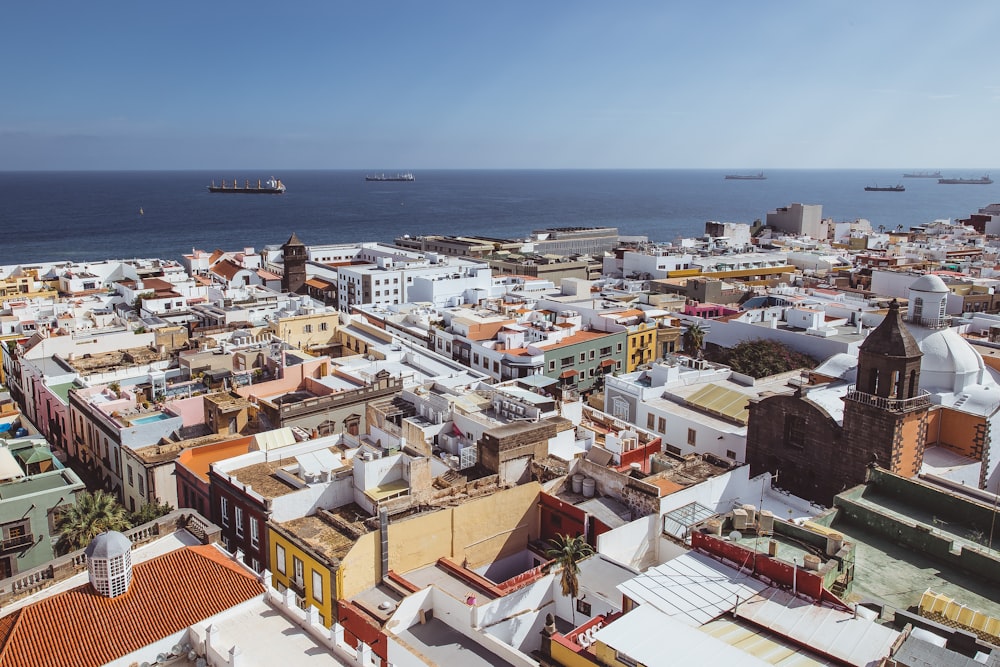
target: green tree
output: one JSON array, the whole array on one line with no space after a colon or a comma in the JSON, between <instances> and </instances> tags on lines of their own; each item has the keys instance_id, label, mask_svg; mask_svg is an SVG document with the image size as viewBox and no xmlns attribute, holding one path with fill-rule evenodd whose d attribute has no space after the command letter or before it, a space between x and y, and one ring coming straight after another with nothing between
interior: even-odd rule
<instances>
[{"instance_id":1,"label":"green tree","mask_svg":"<svg viewBox=\"0 0 1000 667\"><path fill-rule=\"evenodd\" d=\"M149 291L137 294L133 301L132 306L133 310L137 313L141 312L142 305L145 300L151 298L155 297L155 292Z\"/></svg>"},{"instance_id":2,"label":"green tree","mask_svg":"<svg viewBox=\"0 0 1000 667\"><path fill-rule=\"evenodd\" d=\"M168 503L162 503L155 501L145 503L136 511L129 514L129 520L133 526L138 526L155 520L173 511L175 508Z\"/></svg>"},{"instance_id":3,"label":"green tree","mask_svg":"<svg viewBox=\"0 0 1000 667\"><path fill-rule=\"evenodd\" d=\"M744 341L729 349L719 349L711 355L713 360L730 366L734 371L757 378L764 377L803 368L811 369L817 365L817 361L810 356L797 352L777 341L765 339Z\"/></svg>"},{"instance_id":4,"label":"green tree","mask_svg":"<svg viewBox=\"0 0 1000 667\"><path fill-rule=\"evenodd\" d=\"M63 554L86 547L94 537L105 531L125 531L132 527L125 509L113 496L103 491L85 492L78 495L75 504L67 510L60 520L57 528L60 533L56 547L59 553Z\"/></svg>"},{"instance_id":5,"label":"green tree","mask_svg":"<svg viewBox=\"0 0 1000 667\"><path fill-rule=\"evenodd\" d=\"M685 349L692 355L700 357L702 353L701 349L704 342L704 338L706 333L705 329L698 323L693 323L689 325L684 333Z\"/></svg>"},{"instance_id":6,"label":"green tree","mask_svg":"<svg viewBox=\"0 0 1000 667\"><path fill-rule=\"evenodd\" d=\"M566 535L559 535L550 541L553 546L546 551L546 556L555 561L555 565L562 568L560 581L562 594L571 597L573 620L575 626L575 603L579 593L579 562L593 554L594 550L581 535L573 537Z\"/></svg>"}]
</instances>

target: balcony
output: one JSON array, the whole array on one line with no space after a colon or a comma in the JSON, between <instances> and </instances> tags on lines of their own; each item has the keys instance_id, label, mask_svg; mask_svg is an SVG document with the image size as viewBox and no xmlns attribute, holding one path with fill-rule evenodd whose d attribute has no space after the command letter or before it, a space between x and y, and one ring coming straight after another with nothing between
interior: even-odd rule
<instances>
[{"instance_id":1,"label":"balcony","mask_svg":"<svg viewBox=\"0 0 1000 667\"><path fill-rule=\"evenodd\" d=\"M951 327L953 323L953 318L947 315L939 316L924 317L919 315L907 316L902 317L905 322L931 329L942 329Z\"/></svg>"},{"instance_id":2,"label":"balcony","mask_svg":"<svg viewBox=\"0 0 1000 667\"><path fill-rule=\"evenodd\" d=\"M848 388L846 399L869 405L894 412L902 413L927 408L931 405L929 392L921 389L918 395L910 398L902 399L884 397L856 390L856 385L852 384Z\"/></svg>"},{"instance_id":3,"label":"balcony","mask_svg":"<svg viewBox=\"0 0 1000 667\"><path fill-rule=\"evenodd\" d=\"M0 552L5 552L22 548L34 544L34 538L33 534L29 533L24 535L14 536L0 541Z\"/></svg>"}]
</instances>

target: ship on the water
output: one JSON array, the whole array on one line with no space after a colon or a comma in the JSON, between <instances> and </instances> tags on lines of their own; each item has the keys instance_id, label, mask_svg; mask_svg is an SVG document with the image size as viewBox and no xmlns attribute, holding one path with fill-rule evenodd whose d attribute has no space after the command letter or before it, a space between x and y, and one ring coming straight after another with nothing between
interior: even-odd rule
<instances>
[{"instance_id":1,"label":"ship on the water","mask_svg":"<svg viewBox=\"0 0 1000 667\"><path fill-rule=\"evenodd\" d=\"M756 174L733 174L725 175L725 180L765 180L767 179L762 170Z\"/></svg>"},{"instance_id":2,"label":"ship on the water","mask_svg":"<svg viewBox=\"0 0 1000 667\"><path fill-rule=\"evenodd\" d=\"M940 179L942 176L940 171L936 171L934 172L918 172L904 173L903 176L905 178L936 178Z\"/></svg>"},{"instance_id":3,"label":"ship on the water","mask_svg":"<svg viewBox=\"0 0 1000 667\"><path fill-rule=\"evenodd\" d=\"M938 179L938 184L977 184L986 185L994 183L987 174L979 178L942 178Z\"/></svg>"},{"instance_id":4,"label":"ship on the water","mask_svg":"<svg viewBox=\"0 0 1000 667\"><path fill-rule=\"evenodd\" d=\"M210 193L233 193L256 194L282 194L287 190L281 180L273 177L263 183L259 178L255 187L251 186L250 181L246 179L242 188L235 179L230 183L223 179L221 186L216 186L214 180L208 188Z\"/></svg>"},{"instance_id":5,"label":"ship on the water","mask_svg":"<svg viewBox=\"0 0 1000 667\"><path fill-rule=\"evenodd\" d=\"M391 175L383 174L376 174L366 175L365 180L367 181L382 182L411 182L416 180L413 174L408 172Z\"/></svg>"},{"instance_id":6,"label":"ship on the water","mask_svg":"<svg viewBox=\"0 0 1000 667\"><path fill-rule=\"evenodd\" d=\"M887 186L881 187L876 185L874 186L867 186L863 189L867 192L905 192L905 187L899 184L895 186Z\"/></svg>"}]
</instances>

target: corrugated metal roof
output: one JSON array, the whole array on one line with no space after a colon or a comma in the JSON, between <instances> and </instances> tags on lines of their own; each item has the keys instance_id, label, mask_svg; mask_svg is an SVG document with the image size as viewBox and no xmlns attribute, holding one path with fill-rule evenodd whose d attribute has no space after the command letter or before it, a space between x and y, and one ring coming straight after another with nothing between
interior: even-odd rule
<instances>
[{"instance_id":1,"label":"corrugated metal roof","mask_svg":"<svg viewBox=\"0 0 1000 667\"><path fill-rule=\"evenodd\" d=\"M672 619L652 606L642 605L594 633L594 639L644 665L697 665L701 667L767 667L768 663L727 644L711 636Z\"/></svg>"},{"instance_id":2,"label":"corrugated metal roof","mask_svg":"<svg viewBox=\"0 0 1000 667\"><path fill-rule=\"evenodd\" d=\"M892 646L899 636L899 632L870 620L845 611L815 604L792 595L785 591L771 588L740 604L734 611L735 615L813 649L817 652L858 667L876 663L882 658L888 656Z\"/></svg>"},{"instance_id":3,"label":"corrugated metal roof","mask_svg":"<svg viewBox=\"0 0 1000 667\"><path fill-rule=\"evenodd\" d=\"M748 408L750 397L743 393L714 384L709 384L687 398L686 403L690 406L701 409L711 414L747 425L749 412Z\"/></svg>"},{"instance_id":4,"label":"corrugated metal roof","mask_svg":"<svg viewBox=\"0 0 1000 667\"><path fill-rule=\"evenodd\" d=\"M617 587L623 594L639 603L652 605L667 615L696 627L704 624L735 607L738 599L742 602L767 589L767 585L702 553L689 552L664 564L651 568L645 573Z\"/></svg>"}]
</instances>

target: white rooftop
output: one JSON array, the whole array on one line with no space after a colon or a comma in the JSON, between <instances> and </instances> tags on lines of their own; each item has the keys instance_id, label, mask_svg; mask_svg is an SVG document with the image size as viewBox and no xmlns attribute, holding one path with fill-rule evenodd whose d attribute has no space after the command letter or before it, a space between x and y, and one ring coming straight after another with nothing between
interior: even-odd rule
<instances>
[{"instance_id":1,"label":"white rooftop","mask_svg":"<svg viewBox=\"0 0 1000 667\"><path fill-rule=\"evenodd\" d=\"M666 615L690 626L698 627L733 609L738 600L744 601L768 588L763 582L744 575L735 569L706 555L696 552L689 552L663 564L651 568L644 573L618 586L618 590L631 599L643 605L651 605Z\"/></svg>"}]
</instances>

